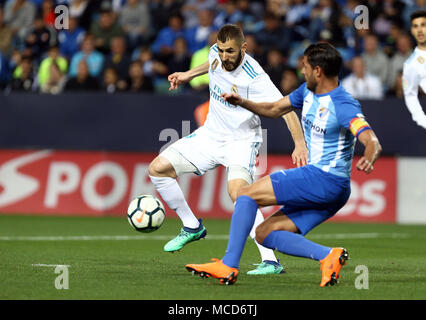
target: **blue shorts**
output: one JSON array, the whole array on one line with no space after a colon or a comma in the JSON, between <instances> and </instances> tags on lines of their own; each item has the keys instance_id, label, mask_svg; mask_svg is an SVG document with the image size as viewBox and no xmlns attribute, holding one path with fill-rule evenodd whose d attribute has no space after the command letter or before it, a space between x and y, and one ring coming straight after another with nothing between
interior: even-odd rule
<instances>
[{"instance_id":1,"label":"blue shorts","mask_svg":"<svg viewBox=\"0 0 426 320\"><path fill-rule=\"evenodd\" d=\"M334 175L326 172L312 165L285 170L278 171L270 175L277 203L283 205L281 211L290 218L300 231L302 235L306 235L314 227L331 217L344 206L348 199L350 194L350 179Z\"/></svg>"}]
</instances>

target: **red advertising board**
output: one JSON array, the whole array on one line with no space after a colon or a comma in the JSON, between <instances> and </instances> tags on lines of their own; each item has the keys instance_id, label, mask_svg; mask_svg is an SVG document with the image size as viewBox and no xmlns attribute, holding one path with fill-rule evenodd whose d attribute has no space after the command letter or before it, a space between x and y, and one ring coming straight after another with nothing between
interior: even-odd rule
<instances>
[{"instance_id":1,"label":"red advertising board","mask_svg":"<svg viewBox=\"0 0 426 320\"><path fill-rule=\"evenodd\" d=\"M64 215L124 215L130 200L138 194L155 194L155 190L148 177L148 167L155 154L143 153L59 151L48 150L24 151L0 150L0 213L14 213ZM352 177L352 194L347 204L333 219L337 221L368 221L395 222L396 213L396 158L382 158L376 165L374 172L368 176L354 170ZM198 217L211 218L230 218L234 207L227 193L226 172L222 166L201 176L187 175L179 179L180 185L188 200L189 204ZM290 156L270 155L262 162L266 169L265 174L293 167ZM279 207L263 208L264 215L270 214ZM175 213L167 208L168 217L176 217Z\"/></svg>"}]
</instances>

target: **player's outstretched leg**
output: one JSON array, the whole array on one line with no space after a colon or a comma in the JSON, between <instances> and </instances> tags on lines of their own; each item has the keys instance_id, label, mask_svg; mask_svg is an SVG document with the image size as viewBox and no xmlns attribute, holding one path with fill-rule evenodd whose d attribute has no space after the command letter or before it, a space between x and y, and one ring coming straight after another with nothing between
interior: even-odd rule
<instances>
[{"instance_id":1,"label":"player's outstretched leg","mask_svg":"<svg viewBox=\"0 0 426 320\"><path fill-rule=\"evenodd\" d=\"M178 251L184 247L188 243L199 240L205 237L207 233L206 229L202 223L202 219L199 219L199 227L194 229L189 228L185 227L181 229L181 231L179 235L168 242L164 247L164 251L169 252L173 252Z\"/></svg>"},{"instance_id":2,"label":"player's outstretched leg","mask_svg":"<svg viewBox=\"0 0 426 320\"><path fill-rule=\"evenodd\" d=\"M331 285L331 286L337 283L340 277L339 273L342 266L346 264L346 260L348 260L349 256L347 250L343 248L333 248L329 254L325 258L320 261L321 264L322 278L320 285L322 287L326 286Z\"/></svg>"},{"instance_id":3,"label":"player's outstretched leg","mask_svg":"<svg viewBox=\"0 0 426 320\"><path fill-rule=\"evenodd\" d=\"M222 260L216 259L210 259L215 262L203 264L188 264L185 266L188 271L194 274L198 274L202 277L210 277L210 276L214 278L219 279L221 285L222 284L231 285L235 283L237 279L238 275L238 268L232 268L224 264Z\"/></svg>"},{"instance_id":4,"label":"player's outstretched leg","mask_svg":"<svg viewBox=\"0 0 426 320\"><path fill-rule=\"evenodd\" d=\"M149 176L156 189L168 206L176 211L184 226L179 235L167 243L163 249L167 252L172 252L180 250L188 243L204 238L206 235L206 230L201 221L197 219L191 210L178 183L177 184L176 178L179 174L193 171L197 169L192 164L188 164L186 168L177 171L170 161L175 162L176 168L185 161L181 155L177 152L167 149L163 153L152 161L149 168ZM171 160L169 160L167 155Z\"/></svg>"}]
</instances>

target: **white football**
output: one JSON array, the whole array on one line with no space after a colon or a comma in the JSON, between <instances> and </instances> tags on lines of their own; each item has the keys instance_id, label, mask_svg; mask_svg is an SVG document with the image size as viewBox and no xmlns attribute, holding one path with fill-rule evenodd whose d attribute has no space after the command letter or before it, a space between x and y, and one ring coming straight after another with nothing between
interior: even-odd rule
<instances>
[{"instance_id":1,"label":"white football","mask_svg":"<svg viewBox=\"0 0 426 320\"><path fill-rule=\"evenodd\" d=\"M163 205L161 201L157 198L151 195L140 195L135 198L130 202L127 213L129 223L135 230L146 233L155 231L163 224L165 217L165 210Z\"/></svg>"}]
</instances>

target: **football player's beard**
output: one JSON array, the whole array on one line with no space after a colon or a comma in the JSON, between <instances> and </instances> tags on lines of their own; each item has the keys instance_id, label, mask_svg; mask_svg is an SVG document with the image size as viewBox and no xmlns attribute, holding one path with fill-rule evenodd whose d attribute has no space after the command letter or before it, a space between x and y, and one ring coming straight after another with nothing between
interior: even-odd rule
<instances>
[{"instance_id":1,"label":"football player's beard","mask_svg":"<svg viewBox=\"0 0 426 320\"><path fill-rule=\"evenodd\" d=\"M242 58L242 52L240 49L239 54L236 61L231 63L228 63L232 66L231 67L229 70L226 65L228 64L225 63L223 63L224 66L227 71L233 71L240 65Z\"/></svg>"}]
</instances>

